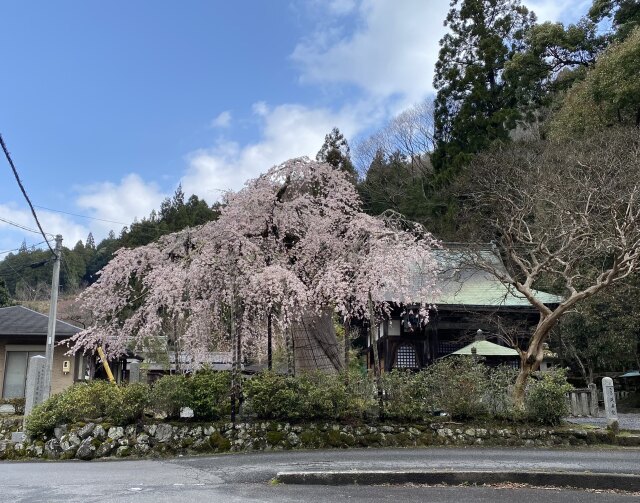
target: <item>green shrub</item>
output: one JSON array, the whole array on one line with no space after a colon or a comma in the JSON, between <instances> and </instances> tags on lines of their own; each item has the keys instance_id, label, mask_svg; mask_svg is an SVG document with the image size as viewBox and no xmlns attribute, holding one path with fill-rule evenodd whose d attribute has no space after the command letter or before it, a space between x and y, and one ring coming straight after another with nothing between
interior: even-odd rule
<instances>
[{"instance_id":1,"label":"green shrub","mask_svg":"<svg viewBox=\"0 0 640 503\"><path fill-rule=\"evenodd\" d=\"M58 394L54 395L44 402L33 409L26 422L27 432L32 436L38 436L51 433L56 426L81 421L90 421L99 419L111 421L116 424L126 424L134 421L142 416L145 407L149 400L148 386L139 383L130 385L114 385L106 381L97 380L87 383L78 383Z\"/></svg>"},{"instance_id":2,"label":"green shrub","mask_svg":"<svg viewBox=\"0 0 640 503\"><path fill-rule=\"evenodd\" d=\"M513 390L518 373L518 369L505 365L501 365L495 368L489 369L487 384L487 388L484 401L486 405L488 413L496 418L512 420L518 418L519 414L516 409L513 397Z\"/></svg>"},{"instance_id":3,"label":"green shrub","mask_svg":"<svg viewBox=\"0 0 640 503\"><path fill-rule=\"evenodd\" d=\"M44 402L34 407L26 420L25 424L27 433L32 437L41 437L39 436L50 434L57 425L65 423L66 419L59 411L58 403L60 400L60 394L54 395Z\"/></svg>"},{"instance_id":4,"label":"green shrub","mask_svg":"<svg viewBox=\"0 0 640 503\"><path fill-rule=\"evenodd\" d=\"M354 371L349 373L349 382L347 386L344 374L329 374L321 372L303 373L295 377L276 374L272 372L265 372L245 381L244 388L246 399L246 411L262 419L301 421L299 420L344 420L363 419L375 405L375 390L373 381L368 374Z\"/></svg>"},{"instance_id":5,"label":"green shrub","mask_svg":"<svg viewBox=\"0 0 640 503\"><path fill-rule=\"evenodd\" d=\"M304 418L303 391L300 380L294 377L281 375L271 372L263 372L244 382L244 390L248 408L259 418L263 419L286 420L298 420Z\"/></svg>"},{"instance_id":6,"label":"green shrub","mask_svg":"<svg viewBox=\"0 0 640 503\"><path fill-rule=\"evenodd\" d=\"M488 367L470 357L457 357L451 356L440 360L418 373L416 380L416 386L422 387L421 394L428 399L433 410L445 411L454 418L473 418L481 416L487 413L487 405L485 396L488 389Z\"/></svg>"},{"instance_id":7,"label":"green shrub","mask_svg":"<svg viewBox=\"0 0 640 503\"><path fill-rule=\"evenodd\" d=\"M230 404L231 376L230 372L219 372L208 369L203 369L194 374L188 381L188 389L189 387L188 399L185 405L189 407L193 410L195 419L219 419L230 415Z\"/></svg>"},{"instance_id":8,"label":"green shrub","mask_svg":"<svg viewBox=\"0 0 640 503\"><path fill-rule=\"evenodd\" d=\"M386 418L404 421L414 421L422 419L429 414L432 409L430 397L426 393L427 389L423 385L423 373L415 373L408 371L394 370L382 375L382 380L384 403L384 413Z\"/></svg>"},{"instance_id":9,"label":"green shrub","mask_svg":"<svg viewBox=\"0 0 640 503\"><path fill-rule=\"evenodd\" d=\"M375 418L378 412L376 385L374 377L372 372L362 372L361 369L350 369L348 377L348 386L346 386L347 400L346 407L341 416L342 419L352 420L354 419L358 420ZM343 375L339 378L344 381L345 376Z\"/></svg>"},{"instance_id":10,"label":"green shrub","mask_svg":"<svg viewBox=\"0 0 640 503\"><path fill-rule=\"evenodd\" d=\"M151 397L148 385L141 383L132 383L120 387L121 391L121 399L122 403L119 413L112 413L111 417L121 424L125 424L133 422L142 417L145 409L150 403Z\"/></svg>"},{"instance_id":11,"label":"green shrub","mask_svg":"<svg viewBox=\"0 0 640 503\"><path fill-rule=\"evenodd\" d=\"M166 414L168 418L178 418L180 415L180 409L190 402L190 387L187 377L183 375L167 375L162 377L154 383L151 392L151 403L154 410Z\"/></svg>"},{"instance_id":12,"label":"green shrub","mask_svg":"<svg viewBox=\"0 0 640 503\"><path fill-rule=\"evenodd\" d=\"M230 414L230 401L231 379L230 372L220 372L205 368L190 376L180 375L168 375L161 378L154 384L151 393L151 402L155 411L164 413L170 418L179 418L181 408L188 407L192 409L196 419L220 419Z\"/></svg>"},{"instance_id":13,"label":"green shrub","mask_svg":"<svg viewBox=\"0 0 640 503\"><path fill-rule=\"evenodd\" d=\"M561 369L543 373L541 379L530 382L525 399L525 408L527 417L532 421L552 425L558 424L569 412L566 395L573 387L566 381L566 373Z\"/></svg>"},{"instance_id":14,"label":"green shrub","mask_svg":"<svg viewBox=\"0 0 640 503\"><path fill-rule=\"evenodd\" d=\"M340 379L338 375L334 375L317 372L312 373L304 373L298 377L300 390L303 395L300 404L301 408L300 415L302 419L325 419L334 420L341 417L346 407L347 398L344 381Z\"/></svg>"},{"instance_id":15,"label":"green shrub","mask_svg":"<svg viewBox=\"0 0 640 503\"><path fill-rule=\"evenodd\" d=\"M505 415L509 412L508 384L512 374L501 370L491 380L489 368L470 358L450 358L442 360L418 373L396 370L382 375L382 380L385 418L404 421L417 421L422 420L436 410L444 410L455 418L474 418L498 409ZM320 373L306 373L293 377L266 372L246 381L244 388L247 400L247 410L262 419L283 420L334 420L367 419L377 411L377 394L374 379L367 373L349 372L349 385L345 385L345 376Z\"/></svg>"}]
</instances>

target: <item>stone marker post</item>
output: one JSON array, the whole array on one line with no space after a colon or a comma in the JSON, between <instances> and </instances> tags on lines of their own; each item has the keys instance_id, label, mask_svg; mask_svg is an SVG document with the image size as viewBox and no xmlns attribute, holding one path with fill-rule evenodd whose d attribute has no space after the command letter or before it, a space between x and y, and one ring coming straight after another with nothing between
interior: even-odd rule
<instances>
[{"instance_id":1,"label":"stone marker post","mask_svg":"<svg viewBox=\"0 0 640 503\"><path fill-rule=\"evenodd\" d=\"M140 368L140 361L133 361L128 363L129 371L129 383L136 383L141 381Z\"/></svg>"},{"instance_id":2,"label":"stone marker post","mask_svg":"<svg viewBox=\"0 0 640 503\"><path fill-rule=\"evenodd\" d=\"M29 361L29 368L27 376L25 392L25 406L24 415L28 416L35 405L42 403L45 396L45 383L46 361L46 357L42 356L32 356Z\"/></svg>"},{"instance_id":3,"label":"stone marker post","mask_svg":"<svg viewBox=\"0 0 640 503\"><path fill-rule=\"evenodd\" d=\"M618 420L614 388L612 379L608 377L603 377L602 382L603 394L607 423L610 428L618 428Z\"/></svg>"},{"instance_id":4,"label":"stone marker post","mask_svg":"<svg viewBox=\"0 0 640 503\"><path fill-rule=\"evenodd\" d=\"M24 411L23 432L27 416L31 413L32 409L37 405L43 402L47 394L46 387L47 358L44 356L34 356L29 359L28 371L25 388L25 406ZM22 442L26 435L22 432L14 432L12 435L12 442Z\"/></svg>"}]
</instances>

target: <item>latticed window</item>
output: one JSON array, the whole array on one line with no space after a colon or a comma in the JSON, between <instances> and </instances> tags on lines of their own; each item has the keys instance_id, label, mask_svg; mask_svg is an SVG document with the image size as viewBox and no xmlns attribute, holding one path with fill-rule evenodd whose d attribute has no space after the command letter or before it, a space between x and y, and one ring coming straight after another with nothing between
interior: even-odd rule
<instances>
[{"instance_id":1,"label":"latticed window","mask_svg":"<svg viewBox=\"0 0 640 503\"><path fill-rule=\"evenodd\" d=\"M396 368L418 368L417 360L416 352L414 346L406 344L404 344L398 347L396 355Z\"/></svg>"},{"instance_id":2,"label":"latticed window","mask_svg":"<svg viewBox=\"0 0 640 503\"><path fill-rule=\"evenodd\" d=\"M446 355L458 350L462 348L463 344L456 342L444 341L440 341L438 348L438 355Z\"/></svg>"}]
</instances>

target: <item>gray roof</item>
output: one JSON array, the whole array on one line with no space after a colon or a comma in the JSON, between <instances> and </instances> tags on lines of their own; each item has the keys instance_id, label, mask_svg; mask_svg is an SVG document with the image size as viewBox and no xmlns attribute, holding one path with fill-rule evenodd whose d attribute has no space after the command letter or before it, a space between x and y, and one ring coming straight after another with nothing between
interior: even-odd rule
<instances>
[{"instance_id":1,"label":"gray roof","mask_svg":"<svg viewBox=\"0 0 640 503\"><path fill-rule=\"evenodd\" d=\"M10 307L0 308L0 335L6 335L45 336L46 338L49 317L45 315L22 306L12 306ZM81 328L75 326L57 319L56 326L56 338L63 337L69 337L79 332Z\"/></svg>"},{"instance_id":2,"label":"gray roof","mask_svg":"<svg viewBox=\"0 0 640 503\"><path fill-rule=\"evenodd\" d=\"M438 264L436 287L439 291L438 295L428 301L437 306L513 307L526 308L532 307L529 301L521 294L500 280L486 269L492 268L507 277L509 275L499 255L490 245L476 246L444 243L442 248L433 251ZM546 304L556 304L562 302L563 297L538 290L533 290L535 297ZM411 280L417 293L423 279L416 264L411 274ZM416 292L416 302L420 301Z\"/></svg>"}]
</instances>

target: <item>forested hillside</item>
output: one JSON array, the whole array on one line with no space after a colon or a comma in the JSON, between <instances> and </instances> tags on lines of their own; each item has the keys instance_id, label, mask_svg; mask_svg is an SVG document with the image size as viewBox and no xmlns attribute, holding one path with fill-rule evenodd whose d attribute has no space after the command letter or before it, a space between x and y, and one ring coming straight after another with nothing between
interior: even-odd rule
<instances>
[{"instance_id":1,"label":"forested hillside","mask_svg":"<svg viewBox=\"0 0 640 503\"><path fill-rule=\"evenodd\" d=\"M172 197L164 199L158 212L154 211L146 218L134 222L128 227L124 227L117 236L112 230L107 237L96 244L93 234L89 234L84 242L79 241L72 247L63 247L60 282L62 295L76 295L80 289L94 282L97 278L96 273L110 261L115 251L122 247L134 247L146 244L164 235L189 227L197 226L217 218L219 213L216 205L210 206L195 195L186 200L180 186ZM16 301L36 301L49 299L52 270L51 255L48 250L36 249L28 249L25 243L16 253L9 253L0 264L0 306L11 297Z\"/></svg>"}]
</instances>

